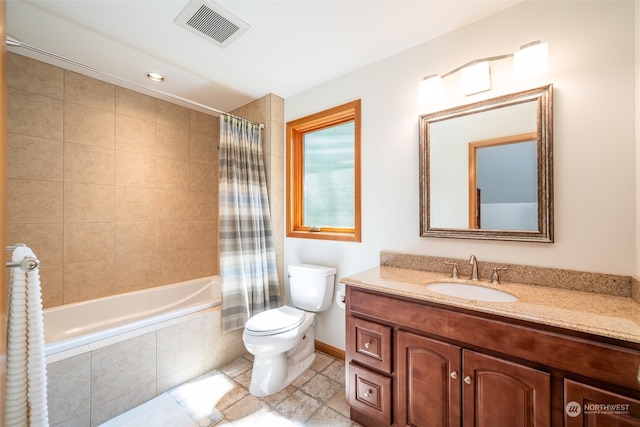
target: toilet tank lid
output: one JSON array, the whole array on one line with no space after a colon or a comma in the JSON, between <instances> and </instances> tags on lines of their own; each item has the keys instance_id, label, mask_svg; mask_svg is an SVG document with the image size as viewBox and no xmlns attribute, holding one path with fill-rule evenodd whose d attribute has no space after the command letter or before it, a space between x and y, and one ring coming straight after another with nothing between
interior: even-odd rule
<instances>
[{"instance_id":1,"label":"toilet tank lid","mask_svg":"<svg viewBox=\"0 0 640 427\"><path fill-rule=\"evenodd\" d=\"M289 273L298 272L302 272L320 275L325 276L336 275L336 268L311 264L301 263L303 264L293 264L288 267Z\"/></svg>"}]
</instances>

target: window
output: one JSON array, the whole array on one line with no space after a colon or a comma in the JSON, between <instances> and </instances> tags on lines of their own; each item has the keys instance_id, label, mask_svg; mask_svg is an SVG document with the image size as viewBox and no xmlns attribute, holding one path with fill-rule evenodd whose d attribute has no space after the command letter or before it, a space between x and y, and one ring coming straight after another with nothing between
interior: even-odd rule
<instances>
[{"instance_id":1,"label":"window","mask_svg":"<svg viewBox=\"0 0 640 427\"><path fill-rule=\"evenodd\" d=\"M361 242L360 205L360 99L328 110L287 123L287 236L332 240L353 241Z\"/></svg>"}]
</instances>

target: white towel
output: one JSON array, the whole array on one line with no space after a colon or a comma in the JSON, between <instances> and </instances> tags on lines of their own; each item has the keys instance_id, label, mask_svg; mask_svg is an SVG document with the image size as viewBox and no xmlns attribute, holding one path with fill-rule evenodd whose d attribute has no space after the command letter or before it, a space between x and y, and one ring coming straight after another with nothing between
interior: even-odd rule
<instances>
[{"instance_id":1,"label":"white towel","mask_svg":"<svg viewBox=\"0 0 640 427\"><path fill-rule=\"evenodd\" d=\"M26 272L19 267L13 267L11 273L8 314L7 383L5 410L5 427L17 426L48 427L47 388L46 365L44 347L44 334L41 287L38 268ZM28 247L16 247L11 261L20 262L27 258L37 259L35 255Z\"/></svg>"}]
</instances>

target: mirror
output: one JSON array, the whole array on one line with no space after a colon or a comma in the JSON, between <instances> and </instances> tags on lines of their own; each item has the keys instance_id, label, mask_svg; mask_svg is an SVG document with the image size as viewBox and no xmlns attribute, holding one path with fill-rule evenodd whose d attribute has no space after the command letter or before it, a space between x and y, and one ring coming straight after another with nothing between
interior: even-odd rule
<instances>
[{"instance_id":1,"label":"mirror","mask_svg":"<svg viewBox=\"0 0 640 427\"><path fill-rule=\"evenodd\" d=\"M420 224L421 236L547 242L553 242L552 84L542 87L420 116L419 121L420 151Z\"/></svg>"}]
</instances>

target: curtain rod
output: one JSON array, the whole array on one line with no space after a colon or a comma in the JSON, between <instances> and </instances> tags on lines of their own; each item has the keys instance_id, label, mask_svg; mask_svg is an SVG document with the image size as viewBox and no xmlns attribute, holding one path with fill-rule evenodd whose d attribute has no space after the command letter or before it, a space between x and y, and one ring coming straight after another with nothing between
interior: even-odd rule
<instances>
[{"instance_id":1,"label":"curtain rod","mask_svg":"<svg viewBox=\"0 0 640 427\"><path fill-rule=\"evenodd\" d=\"M205 105L189 99L153 88L142 85L133 81L94 67L54 53L23 42L11 35L7 35L6 40L6 45L10 47L18 47L27 49L88 70L95 73L130 84L143 89L148 90L179 101L208 110L215 113L235 117L239 117L230 113L211 107ZM254 122L247 119L243 119L259 125L261 129L265 129L265 124Z\"/></svg>"}]
</instances>

